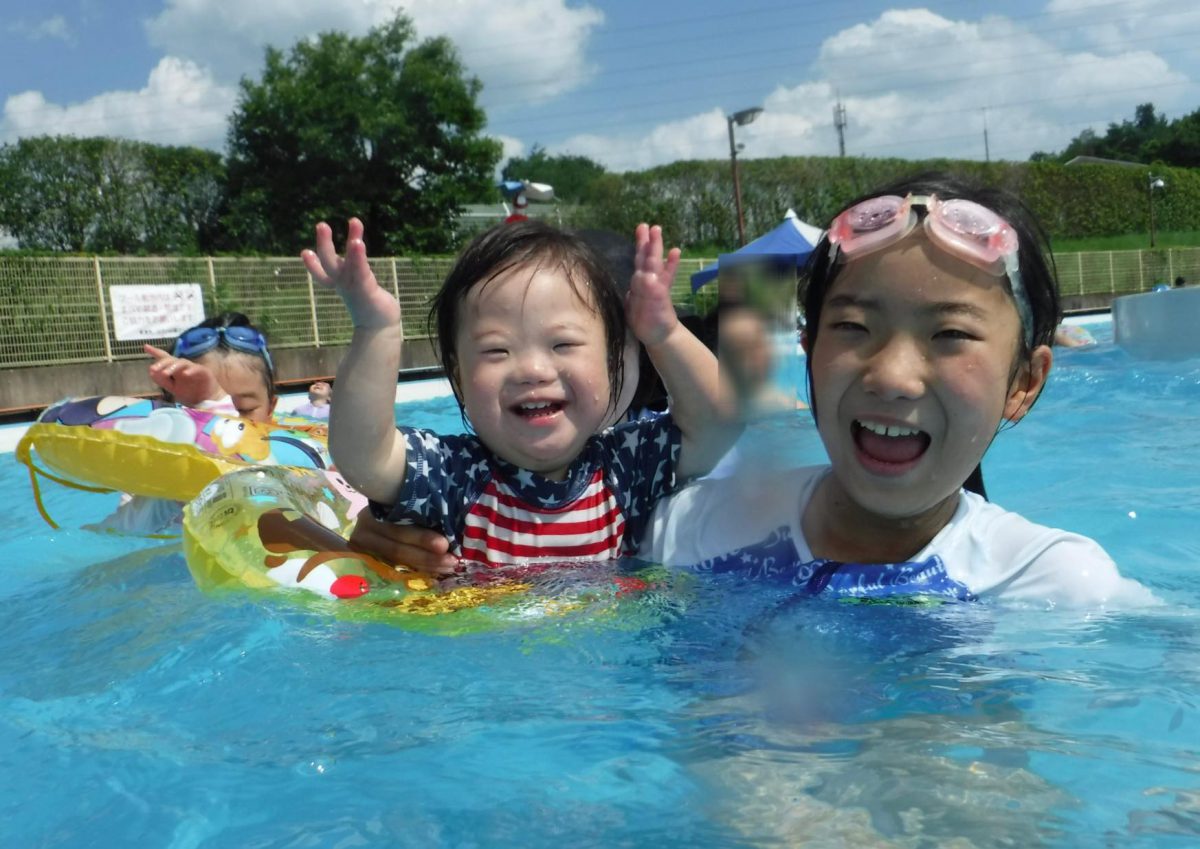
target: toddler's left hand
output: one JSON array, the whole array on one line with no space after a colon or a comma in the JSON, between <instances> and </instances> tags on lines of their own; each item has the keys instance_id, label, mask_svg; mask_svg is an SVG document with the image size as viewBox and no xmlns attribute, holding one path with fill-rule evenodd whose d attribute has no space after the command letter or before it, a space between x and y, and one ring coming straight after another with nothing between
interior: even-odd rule
<instances>
[{"instance_id":1,"label":"toddler's left hand","mask_svg":"<svg viewBox=\"0 0 1200 849\"><path fill-rule=\"evenodd\" d=\"M635 267L626 304L627 323L643 345L651 346L663 342L679 322L671 299L671 289L679 262L681 252L675 247L663 259L663 244L661 227L639 224L635 232L636 252Z\"/></svg>"},{"instance_id":2,"label":"toddler's left hand","mask_svg":"<svg viewBox=\"0 0 1200 849\"><path fill-rule=\"evenodd\" d=\"M401 320L401 308L395 297L388 291L380 286L367 260L366 247L363 240L364 226L358 218L351 218L348 224L345 258L338 257L334 246L331 229L326 222L316 224L316 249L302 251L301 258L316 285L335 289L342 298L351 316L355 328L399 328Z\"/></svg>"}]
</instances>

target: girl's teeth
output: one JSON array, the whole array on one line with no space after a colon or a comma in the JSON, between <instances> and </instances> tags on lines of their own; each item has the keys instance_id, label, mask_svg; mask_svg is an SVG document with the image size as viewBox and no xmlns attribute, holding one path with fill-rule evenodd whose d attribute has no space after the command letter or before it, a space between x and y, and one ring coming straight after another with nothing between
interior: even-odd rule
<instances>
[{"instance_id":1,"label":"girl's teeth","mask_svg":"<svg viewBox=\"0 0 1200 849\"><path fill-rule=\"evenodd\" d=\"M893 437L910 436L918 435L920 430L901 426L881 424L859 421L859 425L866 430L881 436Z\"/></svg>"}]
</instances>

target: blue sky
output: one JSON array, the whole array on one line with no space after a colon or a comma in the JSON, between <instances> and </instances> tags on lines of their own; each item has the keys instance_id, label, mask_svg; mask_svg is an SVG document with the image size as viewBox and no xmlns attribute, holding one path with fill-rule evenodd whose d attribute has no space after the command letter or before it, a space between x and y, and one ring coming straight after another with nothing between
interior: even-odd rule
<instances>
[{"instance_id":1,"label":"blue sky","mask_svg":"<svg viewBox=\"0 0 1200 849\"><path fill-rule=\"evenodd\" d=\"M330 28L360 34L404 7L422 36L446 34L457 43L469 69L482 80L490 130L510 154L527 152L535 142L556 153L584 154L615 170L639 169L679 159L728 157L725 114L754 105L766 109L754 124L738 129L744 157L837 154L832 108L839 98L847 109L846 152L853 156L984 158L984 121L991 159L1025 159L1035 150L1058 150L1083 129L1131 118L1136 104L1151 101L1170 118L1200 109L1200 5L1169 0L965 0L908 5L871 0L770 2L561 0L259 0L0 0L0 142L37 134L106 135L221 149L241 75L257 76L265 43L283 47Z\"/></svg>"}]
</instances>

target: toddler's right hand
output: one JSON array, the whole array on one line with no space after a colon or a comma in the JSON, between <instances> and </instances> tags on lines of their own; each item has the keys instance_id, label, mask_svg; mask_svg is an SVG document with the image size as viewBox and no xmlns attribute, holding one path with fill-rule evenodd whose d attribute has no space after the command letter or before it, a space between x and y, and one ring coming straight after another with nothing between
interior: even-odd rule
<instances>
[{"instance_id":1,"label":"toddler's right hand","mask_svg":"<svg viewBox=\"0 0 1200 849\"><path fill-rule=\"evenodd\" d=\"M379 328L399 325L401 316L400 305L393 295L380 287L368 263L363 235L363 224L358 218L351 218L348 225L346 255L344 259L338 256L333 244L332 231L327 223L321 222L316 225L316 250L302 250L301 258L316 283L325 287L333 287L343 299L352 318L355 328Z\"/></svg>"},{"instance_id":2,"label":"toddler's right hand","mask_svg":"<svg viewBox=\"0 0 1200 849\"><path fill-rule=\"evenodd\" d=\"M399 564L414 571L442 578L464 571L457 559L449 552L449 541L439 532L413 525L399 525L375 519L369 512L365 510L358 515L355 526L349 540L350 549L367 554L394 565Z\"/></svg>"}]
</instances>

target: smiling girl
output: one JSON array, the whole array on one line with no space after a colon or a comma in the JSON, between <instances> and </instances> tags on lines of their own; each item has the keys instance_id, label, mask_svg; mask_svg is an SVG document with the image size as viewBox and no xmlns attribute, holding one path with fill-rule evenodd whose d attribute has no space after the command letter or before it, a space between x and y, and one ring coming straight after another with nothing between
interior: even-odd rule
<instances>
[{"instance_id":1,"label":"smiling girl","mask_svg":"<svg viewBox=\"0 0 1200 849\"><path fill-rule=\"evenodd\" d=\"M1154 598L1144 587L1123 577L1103 549L1087 537L1035 524L962 488L1000 429L1021 421L1043 390L1052 362L1051 344L1061 311L1045 238L1029 211L1005 192L975 189L945 175L929 175L879 189L841 211L813 254L803 295L811 409L831 463L760 477L700 482L677 493L657 511L641 556L707 571L744 573L792 584L809 593L852 598L907 596L968 600L999 597L1052 604L1146 603Z\"/></svg>"}]
</instances>

